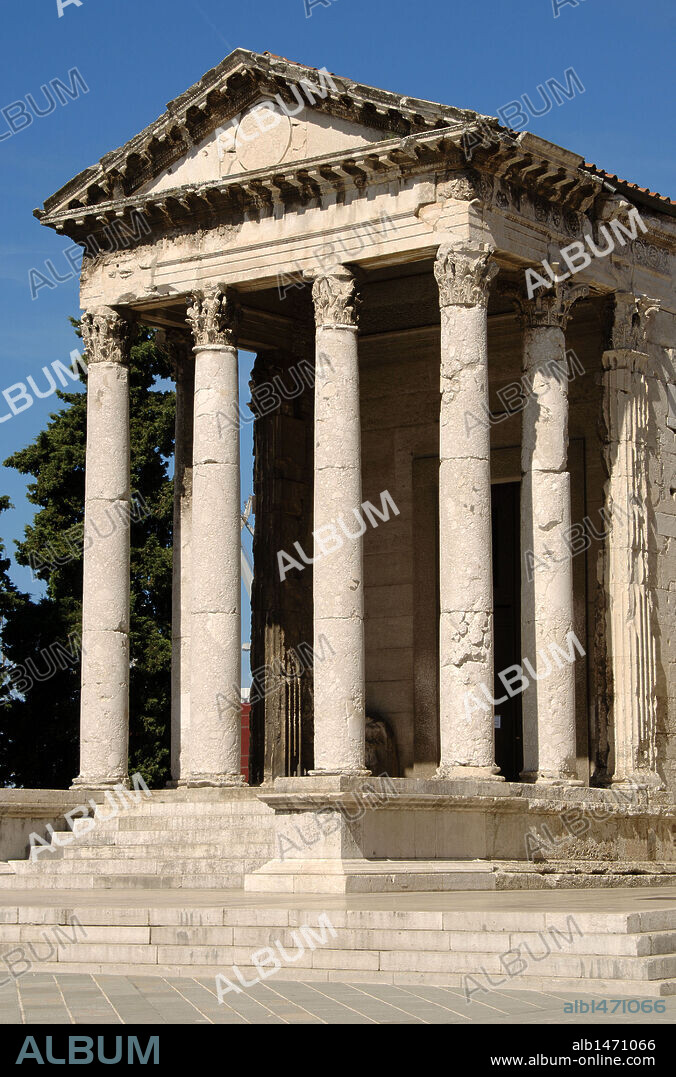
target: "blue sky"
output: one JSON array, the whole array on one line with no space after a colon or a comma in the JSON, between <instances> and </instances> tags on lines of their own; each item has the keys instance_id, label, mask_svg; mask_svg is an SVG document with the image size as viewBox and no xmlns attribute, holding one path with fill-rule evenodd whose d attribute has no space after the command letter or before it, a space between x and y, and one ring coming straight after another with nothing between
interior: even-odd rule
<instances>
[{"instance_id":1,"label":"blue sky","mask_svg":"<svg viewBox=\"0 0 676 1077\"><path fill-rule=\"evenodd\" d=\"M3 53L0 68L0 161L2 184L0 247L0 391L32 375L43 386L42 367L66 358L77 343L67 319L79 312L77 283L73 278L31 300L28 271L50 259L63 277L68 269L62 252L71 244L37 223L31 212L73 175L121 144L162 113L164 106L236 47L266 50L380 87L492 114L525 93L538 102L537 86L573 67L585 91L529 123L530 130L623 177L666 194L674 193L674 161L668 155L668 119L672 102L674 7L672 0L569 0L477 0L472 4L441 0L261 0L238 4L223 0L82 0L68 4L59 18L57 0L6 1L3 12ZM2 110L30 94L42 105L41 85L57 78L68 84L68 72L76 66L90 91L3 139L10 127ZM55 397L42 400L0 424L0 460L35 437L54 407ZM0 533L10 549L31 516L22 477L4 468L1 491L10 494L16 509L0 518ZM243 498L251 489L250 427L243 443ZM33 588L29 571L16 567L12 576L24 590ZM241 357L244 393L250 357ZM0 419L8 411L0 395Z\"/></svg>"}]
</instances>

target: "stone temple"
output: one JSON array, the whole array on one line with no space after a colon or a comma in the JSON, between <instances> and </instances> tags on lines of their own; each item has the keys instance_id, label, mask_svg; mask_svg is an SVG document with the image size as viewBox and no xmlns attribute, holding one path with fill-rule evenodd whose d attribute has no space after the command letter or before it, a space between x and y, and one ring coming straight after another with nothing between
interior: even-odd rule
<instances>
[{"instance_id":1,"label":"stone temple","mask_svg":"<svg viewBox=\"0 0 676 1077\"><path fill-rule=\"evenodd\" d=\"M199 888L244 891L252 896L361 894L659 886L676 882L673 811L676 788L676 408L673 305L674 203L606 172L566 149L473 112L384 91L271 55L237 49L133 139L72 179L36 212L41 222L84 247L80 305L89 376L85 532L105 532L104 518L130 509L127 353L131 322L155 326L173 357L177 396L174 538L172 783L105 821L115 788L128 785L129 529L85 544L80 771L71 791L4 792L4 888ZM241 778L240 423L250 412L238 397L238 347L256 355L252 378L255 514L249 785ZM81 820L72 843L25 862L27 835L90 799L100 825ZM676 975L676 955L657 968L572 973L661 984ZM159 946L154 961L178 966L182 957Z\"/></svg>"}]
</instances>

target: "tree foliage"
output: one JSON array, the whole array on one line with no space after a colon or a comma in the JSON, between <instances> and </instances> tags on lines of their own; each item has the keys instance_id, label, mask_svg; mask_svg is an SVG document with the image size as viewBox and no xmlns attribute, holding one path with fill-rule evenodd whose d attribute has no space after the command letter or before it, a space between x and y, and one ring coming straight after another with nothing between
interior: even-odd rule
<instances>
[{"instance_id":1,"label":"tree foliage","mask_svg":"<svg viewBox=\"0 0 676 1077\"><path fill-rule=\"evenodd\" d=\"M79 691L80 673L78 654L81 615L86 419L86 392L57 392L64 406L50 416L48 423L31 444L13 454L5 463L34 480L28 484L27 498L37 509L16 552L17 563L28 566L47 589L43 597L34 601L13 589L7 574L7 562L0 559L0 613L3 617L3 658L14 667L14 691L6 692L0 710L0 782L27 787L67 787L78 772ZM137 327L130 355L131 482L134 504L131 527L130 730L130 772L139 771L149 785L162 785L169 775L171 626L171 587L173 484L167 471L173 451L175 394L153 386L171 375L168 359L149 329Z\"/></svg>"}]
</instances>

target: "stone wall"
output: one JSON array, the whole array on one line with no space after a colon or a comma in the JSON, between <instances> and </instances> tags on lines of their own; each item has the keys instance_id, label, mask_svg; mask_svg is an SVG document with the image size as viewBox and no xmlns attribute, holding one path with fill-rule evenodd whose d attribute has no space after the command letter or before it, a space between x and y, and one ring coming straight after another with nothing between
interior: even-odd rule
<instances>
[{"instance_id":1,"label":"stone wall","mask_svg":"<svg viewBox=\"0 0 676 1077\"><path fill-rule=\"evenodd\" d=\"M49 840L47 827L51 825L56 832L68 829L65 814L86 803L90 797L99 803L103 798L103 793L83 790L78 791L18 789L2 789L0 793L0 862L22 858L28 855L30 836L33 832Z\"/></svg>"}]
</instances>

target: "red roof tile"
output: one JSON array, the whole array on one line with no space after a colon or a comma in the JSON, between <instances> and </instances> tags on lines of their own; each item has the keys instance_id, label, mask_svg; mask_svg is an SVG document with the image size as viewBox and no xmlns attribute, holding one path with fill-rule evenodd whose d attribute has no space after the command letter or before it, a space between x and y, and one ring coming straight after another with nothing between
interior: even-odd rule
<instances>
[{"instance_id":1,"label":"red roof tile","mask_svg":"<svg viewBox=\"0 0 676 1077\"><path fill-rule=\"evenodd\" d=\"M585 162L584 167L599 176L609 181L613 181L631 190L637 191L645 195L659 200L671 205L676 204L668 197L652 191L645 187L641 187L636 184L622 179L616 175L608 172L591 163Z\"/></svg>"}]
</instances>

